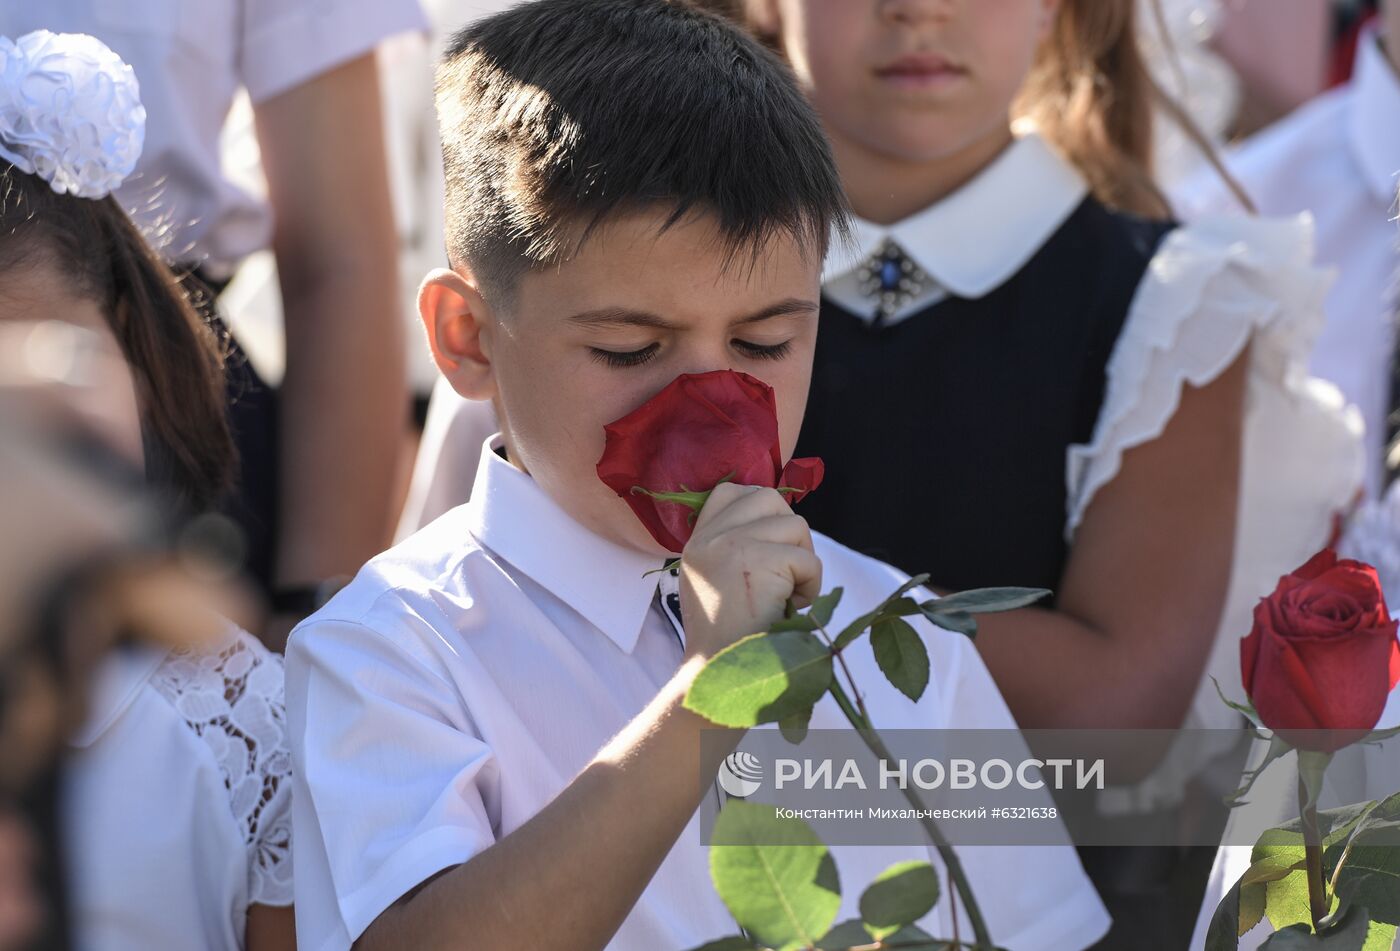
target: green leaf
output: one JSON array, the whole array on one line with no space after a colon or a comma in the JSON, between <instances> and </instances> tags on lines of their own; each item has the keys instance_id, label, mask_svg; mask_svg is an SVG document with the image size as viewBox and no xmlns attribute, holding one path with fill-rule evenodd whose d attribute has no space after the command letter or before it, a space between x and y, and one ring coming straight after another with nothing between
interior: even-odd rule
<instances>
[{"instance_id":1,"label":"green leaf","mask_svg":"<svg viewBox=\"0 0 1400 951\"><path fill-rule=\"evenodd\" d=\"M900 598L908 592L927 583L930 576L925 573L912 576L893 593L877 606L877 610L882 610Z\"/></svg>"},{"instance_id":2,"label":"green leaf","mask_svg":"<svg viewBox=\"0 0 1400 951\"><path fill-rule=\"evenodd\" d=\"M1400 726L1381 730L1377 730L1369 733L1365 739L1360 741L1369 745L1380 745L1383 740L1400 735Z\"/></svg>"},{"instance_id":3,"label":"green leaf","mask_svg":"<svg viewBox=\"0 0 1400 951\"><path fill-rule=\"evenodd\" d=\"M922 612L922 606L912 598L902 597L889 602L882 607L876 620L882 620L888 618L916 616Z\"/></svg>"},{"instance_id":4,"label":"green leaf","mask_svg":"<svg viewBox=\"0 0 1400 951\"><path fill-rule=\"evenodd\" d=\"M875 940L869 933L861 921L853 919L841 923L831 930L819 943L820 951L842 951L846 949L871 945ZM911 925L897 931L886 939L886 944L897 945L900 951L953 951L952 944L934 938L918 928Z\"/></svg>"},{"instance_id":5,"label":"green leaf","mask_svg":"<svg viewBox=\"0 0 1400 951\"><path fill-rule=\"evenodd\" d=\"M1280 929L1296 924L1312 922L1305 868L1305 851L1301 820L1295 819L1280 827L1264 830L1252 852L1252 871L1257 879L1266 883L1266 916L1275 928ZM1362 803L1318 812L1318 829L1322 837L1324 878L1330 877L1353 831L1376 803ZM1333 910L1338 906L1337 896L1333 896Z\"/></svg>"},{"instance_id":6,"label":"green leaf","mask_svg":"<svg viewBox=\"0 0 1400 951\"><path fill-rule=\"evenodd\" d=\"M970 638L975 639L978 628L978 623L974 616L970 614L956 612L952 613L931 614L925 610L924 615L931 623L941 628L965 635Z\"/></svg>"},{"instance_id":7,"label":"green leaf","mask_svg":"<svg viewBox=\"0 0 1400 951\"><path fill-rule=\"evenodd\" d=\"M818 946L822 951L843 951L848 948L872 944L875 940L865 928L862 922L855 919L851 919L836 925L819 941Z\"/></svg>"},{"instance_id":8,"label":"green leaf","mask_svg":"<svg viewBox=\"0 0 1400 951\"><path fill-rule=\"evenodd\" d=\"M1257 779L1274 761L1291 752L1293 748L1278 736L1274 734L1270 739L1270 744L1265 756L1255 769L1245 771L1242 777L1241 784L1237 790L1225 799L1225 804L1233 808L1245 804L1244 798L1248 793Z\"/></svg>"},{"instance_id":9,"label":"green leaf","mask_svg":"<svg viewBox=\"0 0 1400 951\"><path fill-rule=\"evenodd\" d=\"M1238 951L1238 936L1244 932L1241 927L1242 911L1241 885L1238 881L1224 896L1214 912L1205 938L1204 951Z\"/></svg>"},{"instance_id":10,"label":"green leaf","mask_svg":"<svg viewBox=\"0 0 1400 951\"><path fill-rule=\"evenodd\" d=\"M918 701L928 684L930 663L926 648L918 634L910 624L902 619L894 618L877 623L872 630L871 642L877 662L891 683L912 700Z\"/></svg>"},{"instance_id":11,"label":"green leaf","mask_svg":"<svg viewBox=\"0 0 1400 951\"><path fill-rule=\"evenodd\" d=\"M711 941L691 951L759 951L758 947L747 939L741 936L731 936Z\"/></svg>"},{"instance_id":12,"label":"green leaf","mask_svg":"<svg viewBox=\"0 0 1400 951\"><path fill-rule=\"evenodd\" d=\"M1224 694L1218 680L1212 674L1211 679L1221 700L1224 704L1242 714L1257 728L1262 728L1263 724L1254 708L1248 703L1242 703L1230 700Z\"/></svg>"},{"instance_id":13,"label":"green leaf","mask_svg":"<svg viewBox=\"0 0 1400 951\"><path fill-rule=\"evenodd\" d=\"M828 931L840 907L840 886L835 866L828 851L811 827L800 819L779 817L772 805L729 800L721 810L714 827L710 850L711 876L717 892L739 924L765 944L781 951L815 946L818 939Z\"/></svg>"},{"instance_id":14,"label":"green leaf","mask_svg":"<svg viewBox=\"0 0 1400 951\"><path fill-rule=\"evenodd\" d=\"M877 940L886 939L905 926L913 924L929 912L938 901L940 891L938 873L930 863L922 861L905 861L891 866L881 873L861 895L859 907L866 930Z\"/></svg>"},{"instance_id":15,"label":"green leaf","mask_svg":"<svg viewBox=\"0 0 1400 951\"><path fill-rule=\"evenodd\" d=\"M1256 926L1263 918L1265 913L1267 894L1267 887L1262 883L1240 886L1239 918L1237 924L1237 935L1242 937Z\"/></svg>"},{"instance_id":16,"label":"green leaf","mask_svg":"<svg viewBox=\"0 0 1400 951\"><path fill-rule=\"evenodd\" d=\"M681 563L681 558L675 558L668 561L659 568L654 569L644 572L642 577L648 577L653 574L666 573L676 569Z\"/></svg>"},{"instance_id":17,"label":"green leaf","mask_svg":"<svg viewBox=\"0 0 1400 951\"><path fill-rule=\"evenodd\" d=\"M831 591L816 598L809 609L808 614L818 627L825 628L830 622L833 614L840 601L843 594L843 588L837 587Z\"/></svg>"},{"instance_id":18,"label":"green leaf","mask_svg":"<svg viewBox=\"0 0 1400 951\"><path fill-rule=\"evenodd\" d=\"M1367 840L1369 844L1400 846L1400 792L1372 805L1372 808L1365 812L1352 833L1354 838Z\"/></svg>"},{"instance_id":19,"label":"green leaf","mask_svg":"<svg viewBox=\"0 0 1400 951\"><path fill-rule=\"evenodd\" d=\"M1299 920L1308 920L1312 914L1308 897L1308 865L1300 847L1296 859L1290 854L1273 854L1257 861L1240 878L1239 907L1239 932L1241 936L1258 924L1267 912L1270 899L1270 888L1273 888L1274 914L1282 923L1291 924ZM1275 888L1274 882L1283 882Z\"/></svg>"},{"instance_id":20,"label":"green leaf","mask_svg":"<svg viewBox=\"0 0 1400 951\"><path fill-rule=\"evenodd\" d=\"M1226 894L1212 917L1205 943L1205 951L1237 951L1239 938L1256 926L1264 915L1267 891L1265 883L1286 877L1303 864L1301 858L1296 866L1287 863L1283 857L1271 855L1253 863Z\"/></svg>"},{"instance_id":21,"label":"green leaf","mask_svg":"<svg viewBox=\"0 0 1400 951\"><path fill-rule=\"evenodd\" d=\"M1350 807L1362 810L1357 821L1344 823L1341 832L1350 827L1349 837L1340 852L1335 847L1324 853L1324 871L1335 881L1338 898L1344 903L1353 902L1366 908L1371 919L1373 936L1367 941L1388 950L1390 945L1383 945L1380 937L1383 932L1393 932L1400 923L1400 793L1379 802Z\"/></svg>"},{"instance_id":22,"label":"green leaf","mask_svg":"<svg viewBox=\"0 0 1400 951\"><path fill-rule=\"evenodd\" d=\"M1400 925L1400 850L1393 847L1361 847L1352 848L1337 884L1338 897L1366 908L1372 920L1393 926Z\"/></svg>"},{"instance_id":23,"label":"green leaf","mask_svg":"<svg viewBox=\"0 0 1400 951\"><path fill-rule=\"evenodd\" d=\"M1339 887L1334 904L1336 910L1320 922L1322 931L1326 932L1335 925L1341 923L1354 908L1358 909L1369 919L1362 951L1391 951L1396 936L1396 926L1376 921L1374 914L1364 900L1358 900L1357 890ZM1370 892L1366 897L1376 897L1386 901L1387 897L1382 891Z\"/></svg>"},{"instance_id":24,"label":"green leaf","mask_svg":"<svg viewBox=\"0 0 1400 951\"><path fill-rule=\"evenodd\" d=\"M1347 842L1354 831L1377 804L1369 802L1318 811L1318 826L1324 852L1324 874L1330 876ZM1301 819L1293 819L1281 826L1265 830L1260 836L1251 853L1252 864L1257 864L1267 859L1278 865L1294 865L1301 867L1305 854Z\"/></svg>"},{"instance_id":25,"label":"green leaf","mask_svg":"<svg viewBox=\"0 0 1400 951\"><path fill-rule=\"evenodd\" d=\"M838 650L843 649L857 638L880 617L880 608L860 616L853 621L840 631L833 641L833 649Z\"/></svg>"},{"instance_id":26,"label":"green leaf","mask_svg":"<svg viewBox=\"0 0 1400 951\"><path fill-rule=\"evenodd\" d=\"M779 729L786 740L793 745L799 745L806 737L808 730L808 726L812 713L812 707L809 706L779 720Z\"/></svg>"},{"instance_id":27,"label":"green leaf","mask_svg":"<svg viewBox=\"0 0 1400 951\"><path fill-rule=\"evenodd\" d=\"M1299 924L1308 924L1312 921L1306 871L1300 869L1280 879L1266 883L1265 914L1274 929L1283 929Z\"/></svg>"},{"instance_id":28,"label":"green leaf","mask_svg":"<svg viewBox=\"0 0 1400 951\"><path fill-rule=\"evenodd\" d=\"M794 614L794 615L780 619L770 626L767 633L780 633L788 631L794 631L811 632L816 630L818 626L817 621L807 614Z\"/></svg>"},{"instance_id":29,"label":"green leaf","mask_svg":"<svg viewBox=\"0 0 1400 951\"><path fill-rule=\"evenodd\" d=\"M710 659L688 689L684 703L687 708L720 725L746 727L780 720L814 704L827 689L832 680L832 655L820 639L807 631L753 634L733 644Z\"/></svg>"},{"instance_id":30,"label":"green leaf","mask_svg":"<svg viewBox=\"0 0 1400 951\"><path fill-rule=\"evenodd\" d=\"M909 591L927 582L929 575L921 574L910 578L893 593L872 610L858 617L841 630L833 641L834 648L840 650L850 644L876 622L888 614L896 616L907 616L905 602L909 602L917 610L917 604L903 596Z\"/></svg>"},{"instance_id":31,"label":"green leaf","mask_svg":"<svg viewBox=\"0 0 1400 951\"><path fill-rule=\"evenodd\" d=\"M940 614L959 613L968 614L1005 612L1029 606L1051 595L1051 590L1037 588L995 587L962 591L923 603L922 607L927 614Z\"/></svg>"},{"instance_id":32,"label":"green leaf","mask_svg":"<svg viewBox=\"0 0 1400 951\"><path fill-rule=\"evenodd\" d=\"M1239 881L1242 886L1265 883L1281 879L1295 871L1305 868L1305 860L1300 847L1296 860L1291 853L1275 853L1267 854L1251 864Z\"/></svg>"},{"instance_id":33,"label":"green leaf","mask_svg":"<svg viewBox=\"0 0 1400 951\"><path fill-rule=\"evenodd\" d=\"M1394 946L1397 934L1397 926L1390 924L1382 923L1372 920L1369 924L1366 940L1362 951L1391 951Z\"/></svg>"},{"instance_id":34,"label":"green leaf","mask_svg":"<svg viewBox=\"0 0 1400 951\"><path fill-rule=\"evenodd\" d=\"M1279 931L1270 937L1260 946L1262 951L1333 951L1364 951L1368 930L1368 921L1365 909L1353 906L1341 918L1335 926L1327 929L1320 935L1313 934L1308 924L1294 925Z\"/></svg>"}]
</instances>

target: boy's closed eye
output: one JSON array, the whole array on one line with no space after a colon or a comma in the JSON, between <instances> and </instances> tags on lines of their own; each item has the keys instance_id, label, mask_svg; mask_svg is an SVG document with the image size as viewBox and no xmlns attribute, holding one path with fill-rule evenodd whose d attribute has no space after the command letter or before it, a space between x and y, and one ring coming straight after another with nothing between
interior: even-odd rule
<instances>
[{"instance_id":1,"label":"boy's closed eye","mask_svg":"<svg viewBox=\"0 0 1400 951\"><path fill-rule=\"evenodd\" d=\"M634 367L648 362L660 354L662 346L658 341L641 348L623 351L594 347L589 348L590 356L597 361L613 367ZM742 356L753 359L766 360L781 360L789 354L793 348L791 339L771 344L765 344L736 338L731 341L731 346Z\"/></svg>"},{"instance_id":2,"label":"boy's closed eye","mask_svg":"<svg viewBox=\"0 0 1400 951\"><path fill-rule=\"evenodd\" d=\"M604 333L642 329L661 333L663 339L641 342L635 337L625 343L619 339L614 346L587 345L589 357L597 362L620 368L635 367L649 362L662 354L677 335L691 329L644 311L618 310L599 310L575 315L570 321ZM740 359L781 360L791 353L794 339L791 324L804 323L815 316L816 306L812 301L787 299L732 322L728 329L745 331L729 339L729 345Z\"/></svg>"}]
</instances>

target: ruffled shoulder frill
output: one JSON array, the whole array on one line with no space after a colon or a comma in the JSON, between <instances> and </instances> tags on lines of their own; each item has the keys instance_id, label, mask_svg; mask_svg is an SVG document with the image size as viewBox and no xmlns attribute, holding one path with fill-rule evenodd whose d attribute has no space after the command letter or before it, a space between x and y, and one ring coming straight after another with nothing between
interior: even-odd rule
<instances>
[{"instance_id":1,"label":"ruffled shoulder frill","mask_svg":"<svg viewBox=\"0 0 1400 951\"><path fill-rule=\"evenodd\" d=\"M1234 553L1230 582L1217 631L1183 727L1215 733L1183 733L1153 775L1119 809L1154 808L1177 800L1187 781L1234 746L1230 729L1243 721L1219 699L1215 682L1227 698L1244 699L1238 642L1251 631L1253 606L1285 575L1330 541L1342 514L1354 505L1365 479L1361 416L1331 383L1309 376L1306 365L1325 319L1324 300L1333 276L1313 263L1313 227L1310 215L1281 219L1218 217L1204 219L1169 233L1147 270L1107 369L1105 398L1091 443L1070 447L1067 460L1069 499L1066 533L1071 539L1096 492L1119 473L1124 452L1160 436L1178 406L1184 385L1204 386L1232 365L1248 345L1250 351Z\"/></svg>"},{"instance_id":2,"label":"ruffled shoulder frill","mask_svg":"<svg viewBox=\"0 0 1400 951\"><path fill-rule=\"evenodd\" d=\"M1219 376L1250 348L1237 520L1231 577L1220 622L1183 728L1223 732L1181 734L1151 778L1114 810L1153 807L1177 800L1185 783L1233 746L1230 731L1241 719L1221 701L1215 683L1228 698L1244 699L1238 642L1250 632L1253 606L1285 575L1330 541L1341 516L1355 503L1365 478L1361 417L1334 385L1308 375L1307 363L1324 321L1324 300L1333 275L1313 264L1311 216L1282 219L1219 217L1204 219L1169 234L1147 269L1107 369L1105 398L1091 442L1070 448L1067 461L1069 500L1066 533L1071 539L1096 492L1118 474L1124 453L1161 435L1175 411L1185 385L1202 386Z\"/></svg>"},{"instance_id":3,"label":"ruffled shoulder frill","mask_svg":"<svg viewBox=\"0 0 1400 951\"><path fill-rule=\"evenodd\" d=\"M1345 482L1349 494L1362 465L1359 444L1351 445L1357 423L1328 384L1307 377L1307 360L1324 320L1323 303L1333 275L1313 264L1312 217L1304 215L1291 218L1211 217L1176 229L1167 236L1146 270L1107 369L1105 399L1090 443L1071 447L1067 455L1068 508L1065 535L1071 540L1095 494L1119 473L1124 452L1160 436L1177 408L1184 385L1204 386L1233 364L1247 345L1251 345L1250 413L1255 416L1260 389L1285 397L1312 426L1297 439L1320 439L1326 455L1313 454L1309 473L1299 472L1297 479L1311 478L1319 490Z\"/></svg>"}]
</instances>

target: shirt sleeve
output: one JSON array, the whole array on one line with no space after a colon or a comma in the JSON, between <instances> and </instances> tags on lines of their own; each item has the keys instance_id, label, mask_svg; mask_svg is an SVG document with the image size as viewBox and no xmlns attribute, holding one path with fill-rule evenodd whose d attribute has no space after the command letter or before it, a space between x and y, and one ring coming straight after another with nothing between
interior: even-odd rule
<instances>
[{"instance_id":1,"label":"shirt sleeve","mask_svg":"<svg viewBox=\"0 0 1400 951\"><path fill-rule=\"evenodd\" d=\"M243 0L239 60L240 78L254 103L261 102L306 82L338 66L374 50L379 43L396 34L427 29L427 23L417 0Z\"/></svg>"},{"instance_id":2,"label":"shirt sleeve","mask_svg":"<svg viewBox=\"0 0 1400 951\"><path fill-rule=\"evenodd\" d=\"M299 628L290 642L287 658L287 701L295 779L293 840L299 946L314 951L343 951L389 906L435 873L468 860L495 842L487 801L493 801L498 767L491 749L478 735L455 688L424 661L385 636L357 623L322 619Z\"/></svg>"}]
</instances>

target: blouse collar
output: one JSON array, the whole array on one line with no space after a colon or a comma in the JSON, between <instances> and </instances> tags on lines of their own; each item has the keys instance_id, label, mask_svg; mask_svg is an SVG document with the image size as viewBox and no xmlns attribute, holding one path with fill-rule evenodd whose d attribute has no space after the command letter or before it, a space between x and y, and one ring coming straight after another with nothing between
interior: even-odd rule
<instances>
[{"instance_id":1,"label":"blouse collar","mask_svg":"<svg viewBox=\"0 0 1400 951\"><path fill-rule=\"evenodd\" d=\"M1082 202L1090 190L1081 175L1034 131L1020 136L968 184L938 202L892 225L882 226L856 217L850 243L834 242L826 263L825 282L853 271L890 239L935 281L958 298L978 299L1007 281L1027 263Z\"/></svg>"}]
</instances>

